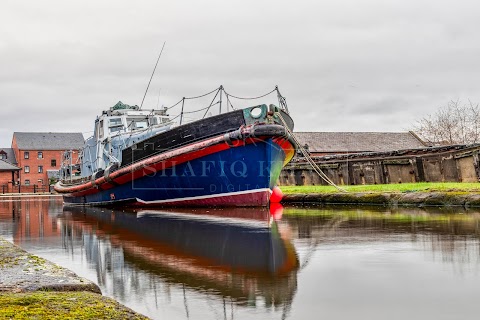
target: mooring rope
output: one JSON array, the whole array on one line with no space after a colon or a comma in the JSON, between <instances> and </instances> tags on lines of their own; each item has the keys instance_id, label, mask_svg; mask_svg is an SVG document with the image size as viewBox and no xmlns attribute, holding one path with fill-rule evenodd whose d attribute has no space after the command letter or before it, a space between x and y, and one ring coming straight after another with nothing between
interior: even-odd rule
<instances>
[{"instance_id":1,"label":"mooring rope","mask_svg":"<svg viewBox=\"0 0 480 320\"><path fill-rule=\"evenodd\" d=\"M300 143L293 133L288 127L286 122L280 112L276 113L283 124L288 133L290 134L305 158L307 159L307 161L312 167L317 174L328 184L334 187L339 191L343 192L347 192L346 190L336 185L321 169L314 161L310 156L303 146Z\"/></svg>"}]
</instances>

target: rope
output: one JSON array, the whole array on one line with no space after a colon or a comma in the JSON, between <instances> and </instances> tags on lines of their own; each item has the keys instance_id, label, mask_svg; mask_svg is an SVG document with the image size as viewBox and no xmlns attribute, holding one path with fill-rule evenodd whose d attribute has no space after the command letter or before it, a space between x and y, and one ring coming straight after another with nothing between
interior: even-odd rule
<instances>
[{"instance_id":1,"label":"rope","mask_svg":"<svg viewBox=\"0 0 480 320\"><path fill-rule=\"evenodd\" d=\"M165 109L166 111L176 106L181 103L184 99L183 97L182 99L178 101L178 102L171 106Z\"/></svg>"},{"instance_id":2,"label":"rope","mask_svg":"<svg viewBox=\"0 0 480 320\"><path fill-rule=\"evenodd\" d=\"M199 96L189 97L183 98L187 100L193 99L195 99L199 98L204 97L211 94L216 91L220 89L220 87L217 88L205 94Z\"/></svg>"},{"instance_id":3,"label":"rope","mask_svg":"<svg viewBox=\"0 0 480 320\"><path fill-rule=\"evenodd\" d=\"M189 100L201 98L209 95L215 92L217 92L216 96L213 98L215 99L221 89L225 94L227 98L227 107L229 103L233 110L236 110L231 102L229 98L233 98L241 100L253 100L262 98L271 94L276 91L280 94L278 91L278 87L276 87L271 91L263 95L262 95L255 97L240 97L227 93L222 86L219 87L209 92L202 95L190 97L185 97L181 99L176 103L169 107L165 108L166 112L167 111L178 105L186 100ZM214 105L212 100L210 107ZM205 110L206 108L202 109L197 111Z\"/></svg>"},{"instance_id":4,"label":"rope","mask_svg":"<svg viewBox=\"0 0 480 320\"><path fill-rule=\"evenodd\" d=\"M305 158L306 158L308 162L312 167L317 174L328 184L334 187L339 191L343 192L347 192L345 189L341 188L334 183L321 169L313 160L305 149L299 142L292 132L288 127L281 113L278 112L276 113L283 124L288 133L290 134Z\"/></svg>"},{"instance_id":5,"label":"rope","mask_svg":"<svg viewBox=\"0 0 480 320\"><path fill-rule=\"evenodd\" d=\"M165 109L166 111L169 110L174 107L183 102L181 101L194 99L201 98L207 96L220 89L220 87L217 88L205 94L197 96L191 97L185 97L179 100L178 102L171 106Z\"/></svg>"},{"instance_id":6,"label":"rope","mask_svg":"<svg viewBox=\"0 0 480 320\"><path fill-rule=\"evenodd\" d=\"M217 104L219 104L219 102L216 102L212 104L207 107L201 109L190 111L185 111L184 114L189 114L194 113L208 109L213 106Z\"/></svg>"},{"instance_id":7,"label":"rope","mask_svg":"<svg viewBox=\"0 0 480 320\"><path fill-rule=\"evenodd\" d=\"M227 101L227 107L229 103L232 109L233 111L234 109L234 111L238 109L234 108L234 107L229 98L229 95L226 95Z\"/></svg>"},{"instance_id":8,"label":"rope","mask_svg":"<svg viewBox=\"0 0 480 320\"><path fill-rule=\"evenodd\" d=\"M276 88L271 91L263 95L256 97L245 98L239 97L229 94L224 90L224 91L226 95L237 99L244 100L253 100L262 98L269 95L277 90L277 88Z\"/></svg>"}]
</instances>

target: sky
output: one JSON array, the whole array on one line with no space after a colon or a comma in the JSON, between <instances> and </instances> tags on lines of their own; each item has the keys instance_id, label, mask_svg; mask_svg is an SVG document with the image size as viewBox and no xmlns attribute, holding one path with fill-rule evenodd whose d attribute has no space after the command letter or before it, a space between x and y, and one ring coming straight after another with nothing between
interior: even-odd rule
<instances>
[{"instance_id":1,"label":"sky","mask_svg":"<svg viewBox=\"0 0 480 320\"><path fill-rule=\"evenodd\" d=\"M223 85L229 94L245 97L257 96L271 91L277 84L285 97L297 131L407 131L421 118L432 113L452 100L480 102L477 77L480 73L480 43L478 35L480 28L480 3L476 1L324 0L271 1L267 0L142 1L40 1L2 0L0 17L0 146L9 147L13 131L82 132L86 138L90 136L96 116L120 100L126 104L140 105L151 74L162 45L166 44L144 103L144 109L173 105L183 97L200 95ZM274 96L255 101L232 101L235 107L277 102ZM202 108L201 102L193 102L185 108ZM173 108L171 114L177 114L181 111Z\"/></svg>"}]
</instances>

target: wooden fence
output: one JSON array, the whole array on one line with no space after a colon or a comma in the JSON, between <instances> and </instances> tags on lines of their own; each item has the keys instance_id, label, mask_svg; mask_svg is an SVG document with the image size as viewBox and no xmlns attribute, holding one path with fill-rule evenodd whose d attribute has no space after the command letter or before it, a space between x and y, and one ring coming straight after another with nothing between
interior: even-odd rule
<instances>
[{"instance_id":1,"label":"wooden fence","mask_svg":"<svg viewBox=\"0 0 480 320\"><path fill-rule=\"evenodd\" d=\"M314 158L315 161L329 178L338 185L384 184L395 183L424 182L480 182L480 166L479 159L480 145L461 145L407 150L379 153L347 154L318 157ZM279 185L321 185L326 184L311 168L309 164L302 158L298 157L284 168L279 178Z\"/></svg>"},{"instance_id":2,"label":"wooden fence","mask_svg":"<svg viewBox=\"0 0 480 320\"><path fill-rule=\"evenodd\" d=\"M14 185L10 184L5 184L0 186L0 190L2 194L17 193L41 193L50 192L51 190L50 186L46 185Z\"/></svg>"}]
</instances>

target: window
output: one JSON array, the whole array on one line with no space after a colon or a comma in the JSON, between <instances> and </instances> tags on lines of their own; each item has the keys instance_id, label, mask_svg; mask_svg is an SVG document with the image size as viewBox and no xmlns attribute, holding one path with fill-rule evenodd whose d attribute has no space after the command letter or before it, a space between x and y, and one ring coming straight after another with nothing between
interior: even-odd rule
<instances>
[{"instance_id":1,"label":"window","mask_svg":"<svg viewBox=\"0 0 480 320\"><path fill-rule=\"evenodd\" d=\"M28 186L30 185L30 180L26 179L24 183L27 187Z\"/></svg>"},{"instance_id":2,"label":"window","mask_svg":"<svg viewBox=\"0 0 480 320\"><path fill-rule=\"evenodd\" d=\"M24 153L24 159L29 159L29 153L30 152L26 151Z\"/></svg>"},{"instance_id":3,"label":"window","mask_svg":"<svg viewBox=\"0 0 480 320\"><path fill-rule=\"evenodd\" d=\"M122 119L120 118L112 118L109 120L110 126L111 127L121 125L122 125Z\"/></svg>"},{"instance_id":4,"label":"window","mask_svg":"<svg viewBox=\"0 0 480 320\"><path fill-rule=\"evenodd\" d=\"M27 173L31 172L30 171L30 167L29 166L25 166L24 168L24 172Z\"/></svg>"},{"instance_id":5,"label":"window","mask_svg":"<svg viewBox=\"0 0 480 320\"><path fill-rule=\"evenodd\" d=\"M7 157L5 153L0 153L0 159L3 160L7 159Z\"/></svg>"},{"instance_id":6,"label":"window","mask_svg":"<svg viewBox=\"0 0 480 320\"><path fill-rule=\"evenodd\" d=\"M43 159L43 152L39 151L38 154L38 159Z\"/></svg>"},{"instance_id":7,"label":"window","mask_svg":"<svg viewBox=\"0 0 480 320\"><path fill-rule=\"evenodd\" d=\"M37 182L39 185L43 185L43 179L38 179Z\"/></svg>"},{"instance_id":8,"label":"window","mask_svg":"<svg viewBox=\"0 0 480 320\"><path fill-rule=\"evenodd\" d=\"M148 128L148 125L147 118L128 118L127 121L128 125L128 129L132 130L143 129Z\"/></svg>"},{"instance_id":9,"label":"window","mask_svg":"<svg viewBox=\"0 0 480 320\"><path fill-rule=\"evenodd\" d=\"M143 129L148 127L148 124L146 120L144 121L136 121L135 124L135 129Z\"/></svg>"},{"instance_id":10,"label":"window","mask_svg":"<svg viewBox=\"0 0 480 320\"><path fill-rule=\"evenodd\" d=\"M51 162L51 167L56 167L56 159L52 159Z\"/></svg>"},{"instance_id":11,"label":"window","mask_svg":"<svg viewBox=\"0 0 480 320\"><path fill-rule=\"evenodd\" d=\"M38 173L43 173L43 166L38 166Z\"/></svg>"},{"instance_id":12,"label":"window","mask_svg":"<svg viewBox=\"0 0 480 320\"><path fill-rule=\"evenodd\" d=\"M121 131L123 129L123 125L122 120L121 118L113 118L109 120L109 124L110 132L113 133Z\"/></svg>"}]
</instances>

